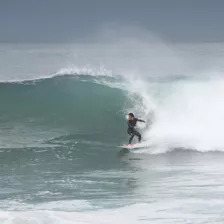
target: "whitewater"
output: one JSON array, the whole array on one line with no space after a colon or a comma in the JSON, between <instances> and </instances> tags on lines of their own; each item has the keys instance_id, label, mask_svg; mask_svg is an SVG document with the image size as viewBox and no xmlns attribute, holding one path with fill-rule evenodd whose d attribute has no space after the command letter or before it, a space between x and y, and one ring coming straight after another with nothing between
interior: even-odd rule
<instances>
[{"instance_id":1,"label":"whitewater","mask_svg":"<svg viewBox=\"0 0 224 224\"><path fill-rule=\"evenodd\" d=\"M223 160L224 156L224 105L223 100L224 93L223 60L224 44L181 44L171 45L153 40L149 43L144 40L129 39L109 42L78 44L0 44L0 160L1 164L0 197L0 223L41 223L151 223L224 223L224 217L224 170ZM128 142L126 115L130 112L147 121L147 125L139 124L139 129L143 136L145 148L129 153L122 152L117 146Z\"/></svg>"}]
</instances>

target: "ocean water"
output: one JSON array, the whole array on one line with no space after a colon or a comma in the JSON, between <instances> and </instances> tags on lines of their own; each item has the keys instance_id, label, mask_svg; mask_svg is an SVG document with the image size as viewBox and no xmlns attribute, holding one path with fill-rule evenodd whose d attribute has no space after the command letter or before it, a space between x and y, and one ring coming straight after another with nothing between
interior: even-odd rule
<instances>
[{"instance_id":1,"label":"ocean water","mask_svg":"<svg viewBox=\"0 0 224 224\"><path fill-rule=\"evenodd\" d=\"M90 223L94 224L125 223L150 223L157 224L170 223L187 224L224 223L224 106L223 99L224 95L223 60L224 44L200 44L168 46L161 43L154 44L124 41L111 44L60 45L46 44L33 45L25 44L0 44L0 209L0 223L9 224L51 224ZM125 116L128 112L134 112L137 117L147 120L147 125L139 124L139 129L143 136L145 148L128 153L116 147L128 142L127 127Z\"/></svg>"}]
</instances>

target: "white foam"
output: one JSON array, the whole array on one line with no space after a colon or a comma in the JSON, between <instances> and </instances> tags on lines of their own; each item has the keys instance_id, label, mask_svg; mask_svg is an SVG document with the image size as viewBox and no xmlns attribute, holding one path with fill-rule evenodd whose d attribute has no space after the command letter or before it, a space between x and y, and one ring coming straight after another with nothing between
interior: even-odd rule
<instances>
[{"instance_id":1,"label":"white foam","mask_svg":"<svg viewBox=\"0 0 224 224\"><path fill-rule=\"evenodd\" d=\"M88 201L84 200L62 200L46 202L41 203L37 204L32 204L28 203L28 204L18 200L19 201L9 200L2 200L0 204L1 208L4 208L11 211L25 211L29 210L29 211L33 210L38 211L47 210L52 211L50 210L61 211L65 211L63 210L70 211L79 211L86 210L95 209L98 207L96 206L92 206ZM44 195L49 194L48 192L44 192L43 196ZM56 194L51 193L51 195L55 195ZM40 196L39 192L38 195Z\"/></svg>"},{"instance_id":2,"label":"white foam","mask_svg":"<svg viewBox=\"0 0 224 224\"><path fill-rule=\"evenodd\" d=\"M95 68L88 65L84 67L78 67L76 66L67 68L63 68L58 71L55 75L81 75L98 76L113 76L112 72L111 71L106 69L104 66L100 65L99 67L95 67Z\"/></svg>"},{"instance_id":3,"label":"white foam","mask_svg":"<svg viewBox=\"0 0 224 224\"><path fill-rule=\"evenodd\" d=\"M61 200L59 201L55 201L44 203L39 204L36 206L34 207L38 210L58 210L63 211L65 208L66 210L67 211L79 211L91 209L96 209L97 207L91 205L88 201L82 200Z\"/></svg>"},{"instance_id":4,"label":"white foam","mask_svg":"<svg viewBox=\"0 0 224 224\"><path fill-rule=\"evenodd\" d=\"M157 145L154 149L157 152L163 152L172 148L180 148L193 149L201 151L224 151L224 140L222 134L224 131L224 105L223 101L224 91L223 87L224 83L224 79L213 79L208 80L203 80L175 81L164 84L163 89L164 93L157 95L156 91L163 85L159 82L156 87L151 85L146 86L145 83L134 85L142 87L134 90L141 96L142 101L136 104L134 109L137 115L141 115L147 119L153 108L154 116L154 123L144 134L145 140L148 140L148 144ZM151 88L149 92L145 91Z\"/></svg>"},{"instance_id":5,"label":"white foam","mask_svg":"<svg viewBox=\"0 0 224 224\"><path fill-rule=\"evenodd\" d=\"M78 212L49 211L40 211L4 212L0 212L0 222L6 224L80 224L112 224L116 223L120 224L127 223L133 224L140 223L154 223L159 224L172 223L184 223L182 224L191 223L202 223L206 224L211 223L222 223L223 219L220 218L219 212L212 209L210 212L205 212L202 208L199 213L191 209L196 207L200 208L202 206L207 209L214 205L218 208L220 208L224 205L224 201L222 199L209 201L201 199L201 200L188 199L184 200L180 199L173 199L171 204L169 200L162 200L161 202L143 203L138 203L115 209L105 209L92 211Z\"/></svg>"}]
</instances>

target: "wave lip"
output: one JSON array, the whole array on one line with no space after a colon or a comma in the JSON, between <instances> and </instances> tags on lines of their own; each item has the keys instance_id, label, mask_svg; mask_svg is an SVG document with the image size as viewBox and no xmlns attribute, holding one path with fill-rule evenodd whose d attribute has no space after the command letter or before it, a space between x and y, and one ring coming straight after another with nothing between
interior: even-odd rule
<instances>
[{"instance_id":1,"label":"wave lip","mask_svg":"<svg viewBox=\"0 0 224 224\"><path fill-rule=\"evenodd\" d=\"M113 77L114 75L111 71L107 69L103 66L102 65L98 67L100 68L93 68L90 66L83 67L81 68L77 67L65 68L60 69L57 73L56 71L56 75L82 75L84 74L90 76L106 76Z\"/></svg>"}]
</instances>

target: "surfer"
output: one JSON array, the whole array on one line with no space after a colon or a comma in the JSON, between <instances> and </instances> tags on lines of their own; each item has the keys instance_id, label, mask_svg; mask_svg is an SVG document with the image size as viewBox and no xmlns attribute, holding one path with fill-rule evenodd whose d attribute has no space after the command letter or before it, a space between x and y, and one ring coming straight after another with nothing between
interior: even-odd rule
<instances>
[{"instance_id":1,"label":"surfer","mask_svg":"<svg viewBox=\"0 0 224 224\"><path fill-rule=\"evenodd\" d=\"M130 145L135 135L136 136L138 137L138 140L140 143L141 139L141 135L135 128L138 121L140 122L144 122L145 124L145 121L137 118L135 118L133 113L129 113L128 116L128 127L127 131L130 136L131 136L129 140L129 145Z\"/></svg>"}]
</instances>

